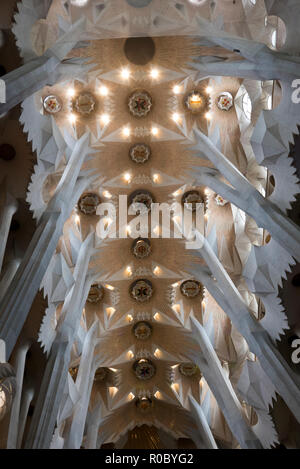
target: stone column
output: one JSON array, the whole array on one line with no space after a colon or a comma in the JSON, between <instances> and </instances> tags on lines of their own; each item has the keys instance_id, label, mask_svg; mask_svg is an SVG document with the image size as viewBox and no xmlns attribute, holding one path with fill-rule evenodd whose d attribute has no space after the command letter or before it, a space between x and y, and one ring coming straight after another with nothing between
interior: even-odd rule
<instances>
[{"instance_id":1,"label":"stone column","mask_svg":"<svg viewBox=\"0 0 300 469\"><path fill-rule=\"evenodd\" d=\"M80 196L90 182L89 177L79 177L82 164L89 151L88 142L89 134L85 134L75 145L71 156L53 197L50 201L38 224L37 228L21 263L13 279L4 296L0 306L0 338L4 339L6 343L8 358L15 345L20 332L24 324L49 263L55 251L65 223Z\"/></svg>"},{"instance_id":2,"label":"stone column","mask_svg":"<svg viewBox=\"0 0 300 469\"><path fill-rule=\"evenodd\" d=\"M75 281L71 291L66 298L61 313L61 321L59 321L57 335L54 341L45 370L35 409L25 447L31 449L49 449L51 442L59 408L66 384L70 359L71 349L79 326L83 308L85 303L92 283L94 279L93 275L87 275L90 258L93 252L94 235L92 232L82 244L74 271Z\"/></svg>"},{"instance_id":3,"label":"stone column","mask_svg":"<svg viewBox=\"0 0 300 469\"><path fill-rule=\"evenodd\" d=\"M4 197L3 204L0 215L0 273L2 268L5 251L8 237L11 224L12 217L16 212L18 208L18 202L13 196L8 193L6 193Z\"/></svg>"},{"instance_id":4,"label":"stone column","mask_svg":"<svg viewBox=\"0 0 300 469\"><path fill-rule=\"evenodd\" d=\"M200 184L208 185L210 188L218 193L248 214L257 222L258 226L266 229L277 242L298 261L300 261L300 231L298 226L291 220L275 205L267 199L263 197L229 160L218 150L211 140L200 131L196 129L194 132L197 143L194 150L199 150L199 157L207 157L214 165L217 170L212 168L198 167L193 168L191 175ZM218 179L222 174L233 187L233 188Z\"/></svg>"},{"instance_id":5,"label":"stone column","mask_svg":"<svg viewBox=\"0 0 300 469\"><path fill-rule=\"evenodd\" d=\"M28 97L43 87L47 84L53 84L56 79L55 70L60 62L55 58L50 58L42 56L28 62L24 65L3 76L2 79L5 84L6 95L5 99L5 103L0 104L0 114L4 113L8 111Z\"/></svg>"},{"instance_id":6,"label":"stone column","mask_svg":"<svg viewBox=\"0 0 300 469\"><path fill-rule=\"evenodd\" d=\"M289 81L300 76L300 58L296 55L289 54L285 52L272 50L263 43L233 35L224 31L217 30L214 26L205 19L201 18L197 21L201 29L201 35L205 40L206 44L208 40L212 44L217 45L241 55L245 60L243 60L227 64L220 62L219 71L217 62L215 65L215 75L223 76L223 70L226 75L251 78L259 80L265 80L280 79ZM211 71L209 65L207 72L204 63L200 67L196 65L196 69L203 67L203 72L207 76ZM199 45L203 44L199 38ZM246 74L251 71L251 75ZM226 74L226 67L228 70Z\"/></svg>"},{"instance_id":7,"label":"stone column","mask_svg":"<svg viewBox=\"0 0 300 469\"><path fill-rule=\"evenodd\" d=\"M94 352L99 329L99 323L97 320L92 326L87 333L84 343L80 364L76 381L76 385L81 396L80 400L76 403L71 422L69 433L65 439L65 449L79 449L81 445L83 437L85 425L93 382L96 369L94 363Z\"/></svg>"},{"instance_id":8,"label":"stone column","mask_svg":"<svg viewBox=\"0 0 300 469\"><path fill-rule=\"evenodd\" d=\"M99 428L101 421L101 417L102 413L101 404L99 403L93 411L87 424L87 433L85 449L97 449L97 443Z\"/></svg>"},{"instance_id":9,"label":"stone column","mask_svg":"<svg viewBox=\"0 0 300 469\"><path fill-rule=\"evenodd\" d=\"M214 395L221 410L234 436L240 444L242 449L262 449L262 445L250 427L247 423L243 414L243 409L234 391L230 381L225 375L222 368L219 360L207 334L203 326L193 317L191 317L191 327L194 340L198 343L200 350L190 350L188 355L190 360L198 365L210 389Z\"/></svg>"},{"instance_id":10,"label":"stone column","mask_svg":"<svg viewBox=\"0 0 300 469\"><path fill-rule=\"evenodd\" d=\"M3 275L0 284L0 301L1 301L11 282L21 262L21 259L14 259L10 261L9 261L5 267Z\"/></svg>"},{"instance_id":11,"label":"stone column","mask_svg":"<svg viewBox=\"0 0 300 469\"><path fill-rule=\"evenodd\" d=\"M7 442L7 449L17 449L17 443L19 423L20 410L21 400L23 385L24 372L27 353L30 346L30 342L25 342L27 343L21 345L16 352L14 359L15 368L16 372L16 382L17 386L15 395L11 411Z\"/></svg>"},{"instance_id":12,"label":"stone column","mask_svg":"<svg viewBox=\"0 0 300 469\"><path fill-rule=\"evenodd\" d=\"M205 416L203 412L200 404L190 395L188 398L191 410L191 412L196 423L197 427L199 431L200 437L203 441L206 449L218 449L218 447L213 436Z\"/></svg>"},{"instance_id":13,"label":"stone column","mask_svg":"<svg viewBox=\"0 0 300 469\"><path fill-rule=\"evenodd\" d=\"M84 16L70 27L67 32L62 36L58 40L51 48L47 50L43 56L33 59L17 69L1 77L2 83L2 89L4 84L6 93L4 103L0 104L0 115L8 111L34 93L42 88L47 84L51 85L60 80L72 77L73 67L63 67L60 71L60 65L64 59L80 39L81 35L85 28L85 18Z\"/></svg>"},{"instance_id":14,"label":"stone column","mask_svg":"<svg viewBox=\"0 0 300 469\"><path fill-rule=\"evenodd\" d=\"M19 421L18 435L17 442L17 449L21 449L21 448L24 432L25 427L28 414L29 408L34 396L34 390L33 388L29 388L24 390L21 406Z\"/></svg>"},{"instance_id":15,"label":"stone column","mask_svg":"<svg viewBox=\"0 0 300 469\"><path fill-rule=\"evenodd\" d=\"M206 239L199 233L196 234L202 247L200 251L200 255L205 261L208 267L203 268L199 267L190 270L195 276L207 289L227 315L235 327L246 340L250 349L257 357L262 368L273 384L299 423L300 421L300 379L291 369L278 350L267 332L260 323L255 320L240 294Z\"/></svg>"}]
</instances>

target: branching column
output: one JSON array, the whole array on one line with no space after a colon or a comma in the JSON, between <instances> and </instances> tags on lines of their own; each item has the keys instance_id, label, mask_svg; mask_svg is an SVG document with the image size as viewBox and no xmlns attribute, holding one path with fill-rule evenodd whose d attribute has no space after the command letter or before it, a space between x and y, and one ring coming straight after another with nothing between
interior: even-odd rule
<instances>
[{"instance_id":1,"label":"branching column","mask_svg":"<svg viewBox=\"0 0 300 469\"><path fill-rule=\"evenodd\" d=\"M72 416L72 420L68 436L67 436L65 444L65 449L79 449L82 442L90 398L95 372L95 366L94 353L99 330L99 324L97 320L87 333L84 343L80 364L76 381L76 385L78 386L78 390L81 397L79 401L75 404L75 408Z\"/></svg>"},{"instance_id":2,"label":"branching column","mask_svg":"<svg viewBox=\"0 0 300 469\"><path fill-rule=\"evenodd\" d=\"M232 387L230 380L225 375L215 351L203 326L193 317L191 317L191 322L193 337L195 341L199 344L200 351L191 350L189 353L189 359L198 365L209 387L214 395L223 414L233 434L243 449L261 449L262 445L246 421L244 416L242 407Z\"/></svg>"},{"instance_id":3,"label":"branching column","mask_svg":"<svg viewBox=\"0 0 300 469\"><path fill-rule=\"evenodd\" d=\"M48 449L50 446L61 400L65 387L67 379L71 351L77 331L79 327L83 308L89 292L90 287L94 279L93 275L88 275L88 270L90 258L94 251L94 235L92 232L82 244L79 253L74 272L74 276L75 282L70 292L65 299L58 326L57 334L51 349L44 374L29 433L25 447L35 449Z\"/></svg>"},{"instance_id":4,"label":"branching column","mask_svg":"<svg viewBox=\"0 0 300 469\"><path fill-rule=\"evenodd\" d=\"M78 178L82 164L89 150L88 143L89 135L85 134L81 139L77 141L70 159L55 193L48 205L38 224L37 228L21 263L0 305L0 336L6 343L8 358L11 353L26 319L49 263L55 251L65 223L78 199L91 180L87 178Z\"/></svg>"},{"instance_id":5,"label":"branching column","mask_svg":"<svg viewBox=\"0 0 300 469\"><path fill-rule=\"evenodd\" d=\"M200 252L201 256L206 261L208 268L199 267L193 270L195 277L202 283L203 283L215 300L228 316L237 330L241 333L247 342L251 352L257 356L264 371L269 378L296 418L300 423L300 379L290 368L279 352L265 329L252 317L251 313L237 289L207 241L200 233L196 233L202 247Z\"/></svg>"},{"instance_id":6,"label":"branching column","mask_svg":"<svg viewBox=\"0 0 300 469\"><path fill-rule=\"evenodd\" d=\"M201 184L208 186L248 214L256 221L259 226L268 230L272 237L293 256L296 260L300 261L300 231L298 226L291 220L275 205L259 193L240 172L216 147L210 139L198 130L194 130L197 143L194 149L200 151L199 156L206 156L214 165L219 170L217 171L211 168L199 167L194 168L192 175ZM218 179L222 175L233 187L233 188Z\"/></svg>"},{"instance_id":7,"label":"branching column","mask_svg":"<svg viewBox=\"0 0 300 469\"><path fill-rule=\"evenodd\" d=\"M2 193L3 197L2 201L3 203L0 214L0 273L2 268L5 251L8 237L12 219L13 216L16 212L18 207L18 203L16 199L11 195L5 191L7 193Z\"/></svg>"}]
</instances>

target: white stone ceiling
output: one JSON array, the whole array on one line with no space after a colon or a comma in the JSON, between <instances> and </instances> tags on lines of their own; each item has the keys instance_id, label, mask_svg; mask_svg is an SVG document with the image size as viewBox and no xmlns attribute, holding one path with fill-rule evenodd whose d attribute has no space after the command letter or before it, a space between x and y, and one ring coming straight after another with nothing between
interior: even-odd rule
<instances>
[{"instance_id":1,"label":"white stone ceiling","mask_svg":"<svg viewBox=\"0 0 300 469\"><path fill-rule=\"evenodd\" d=\"M205 54L205 45L196 48L189 36L199 34L199 17L223 27L229 33L271 44L272 29L265 22L265 2L238 1L235 8L230 1L194 3L182 0L166 1L153 0L143 8L134 8L130 0L91 0L86 7L79 8L63 0L53 0L48 11L49 2L26 0L20 5L14 30L20 50L24 58L43 53L78 20L85 17L85 30L80 39L89 43L80 43L68 56L89 58L90 69L85 75L44 88L24 102L21 121L38 156L27 197L36 218L40 217L52 195L69 158L69 148L88 131L91 152L82 169L91 172L94 177L88 191L97 193L103 202L111 202L118 208L118 196L141 188L150 191L158 202L180 202L183 193L192 189L205 189L196 185L188 171L194 165L209 166L208 161L196 159L190 151L193 128L200 128L263 195L267 195L268 172L255 158L251 141L253 130L264 114L266 94L260 81L227 77L200 77L191 66L192 58ZM194 259L193 252L186 250L183 240L151 239L152 255L145 259L135 259L131 252L132 238L98 241L90 267L97 282L105 288L104 299L99 303L86 303L69 367L79 365L87 332L98 319L94 361L98 367L110 368L110 377L103 383L93 383L88 418L99 409L101 443L116 442L126 431L145 423L161 428L176 438L191 438L201 447L201 440L191 413L188 396L192 396L201 405L215 438L232 447L237 444L205 379L199 375L185 377L178 371L180 363L189 362L190 353L200 353L190 334L190 315L203 324L223 368L248 416L252 406L259 418L259 434L266 448L278 440L267 410L275 393L271 383L247 401L246 381L251 388L251 367L258 366L245 340L212 296L205 290L204 300L183 298L179 284L191 276L188 272ZM201 233L208 237L223 266L252 312L258 315L259 292L266 309L278 316L276 321L267 317L264 324L271 336L277 339L288 325L277 295L282 276L294 261L283 248L280 252L282 270L272 266L272 256L278 245L259 247L265 234L248 215L230 203L218 207L213 190L206 189L207 207ZM40 343L48 353L55 336L61 306L71 287L76 252L90 231L95 231L99 217L79 214L75 206L42 284L49 304L40 332ZM156 50L153 59L143 67L130 63L124 53L124 37L152 36ZM71 90L90 92L95 96L98 111L87 118L71 119ZM150 93L154 104L149 116L139 119L129 113L127 100L130 93L141 88ZM297 190L297 182L289 163L283 158L282 167L290 187L283 196L278 180L271 199L286 211ZM211 100L209 116L188 114L182 98L195 89L201 89ZM155 293L148 303L139 304L129 296L129 285L139 277L151 280ZM156 375L148 381L138 381L132 369L133 362L140 358L150 358L156 366ZM142 142L151 146L151 160L144 165L133 164L128 155L131 144ZM132 325L141 320L151 323L153 329L151 337L145 341L138 340L132 333ZM53 117L43 111L43 97L54 94L62 101L62 110ZM59 445L64 435L64 423L72 418L72 408L62 407L53 445ZM215 105L221 91L231 92L235 103L230 111L222 111ZM80 382L69 380L68 396L72 395L74 409L80 398ZM146 413L140 412L135 400L150 396L154 406ZM245 103L250 101L252 113L247 115ZM268 258L268 275L263 267ZM276 111L269 111L268 117L276 115ZM262 432L268 433L268 438L262 438Z\"/></svg>"}]
</instances>

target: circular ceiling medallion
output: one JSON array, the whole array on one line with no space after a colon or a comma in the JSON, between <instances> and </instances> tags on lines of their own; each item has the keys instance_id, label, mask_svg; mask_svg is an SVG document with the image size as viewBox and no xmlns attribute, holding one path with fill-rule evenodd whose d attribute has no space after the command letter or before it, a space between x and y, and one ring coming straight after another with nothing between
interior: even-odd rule
<instances>
[{"instance_id":1,"label":"circular ceiling medallion","mask_svg":"<svg viewBox=\"0 0 300 469\"><path fill-rule=\"evenodd\" d=\"M152 332L152 327L149 323L144 321L140 321L133 326L133 332L136 338L140 340L146 340L151 336Z\"/></svg>"},{"instance_id":2,"label":"circular ceiling medallion","mask_svg":"<svg viewBox=\"0 0 300 469\"><path fill-rule=\"evenodd\" d=\"M202 204L204 203L204 199L199 191L195 190L192 190L185 193L184 194L182 198L182 204L191 204L191 206L192 211L196 211L197 207L197 204ZM188 206L186 207L189 209L191 208Z\"/></svg>"},{"instance_id":3,"label":"circular ceiling medallion","mask_svg":"<svg viewBox=\"0 0 300 469\"><path fill-rule=\"evenodd\" d=\"M94 380L96 382L103 382L106 378L108 374L108 369L103 367L99 368L98 368L95 373Z\"/></svg>"},{"instance_id":4,"label":"circular ceiling medallion","mask_svg":"<svg viewBox=\"0 0 300 469\"><path fill-rule=\"evenodd\" d=\"M145 279L140 279L133 282L130 287L130 294L132 298L139 302L144 302L149 301L153 294L153 288L152 284L149 280Z\"/></svg>"},{"instance_id":5,"label":"circular ceiling medallion","mask_svg":"<svg viewBox=\"0 0 300 469\"><path fill-rule=\"evenodd\" d=\"M155 54L155 45L153 39L149 37L133 37L131 38L127 38L124 44L124 51L125 55L130 62L136 65L144 66L152 60Z\"/></svg>"},{"instance_id":6,"label":"circular ceiling medallion","mask_svg":"<svg viewBox=\"0 0 300 469\"><path fill-rule=\"evenodd\" d=\"M152 399L151 399L147 397L142 397L144 398L138 399L136 401L136 406L141 412L145 413L149 411L153 406L153 404Z\"/></svg>"},{"instance_id":7,"label":"circular ceiling medallion","mask_svg":"<svg viewBox=\"0 0 300 469\"><path fill-rule=\"evenodd\" d=\"M144 204L147 209L150 210L151 208L151 204L154 203L154 198L150 192L146 190L137 190L132 193L129 198L129 205L136 204Z\"/></svg>"},{"instance_id":8,"label":"circular ceiling medallion","mask_svg":"<svg viewBox=\"0 0 300 469\"><path fill-rule=\"evenodd\" d=\"M49 95L43 99L43 106L46 112L51 114L55 114L59 112L61 110L62 106L61 102L58 97L57 97L54 95Z\"/></svg>"},{"instance_id":9,"label":"circular ceiling medallion","mask_svg":"<svg viewBox=\"0 0 300 469\"><path fill-rule=\"evenodd\" d=\"M197 91L193 91L186 95L186 96L184 100L185 105L188 110L194 113L198 113L204 110L207 106L207 98L199 92Z\"/></svg>"},{"instance_id":10,"label":"circular ceiling medallion","mask_svg":"<svg viewBox=\"0 0 300 469\"><path fill-rule=\"evenodd\" d=\"M94 215L96 214L97 206L101 203L100 199L98 195L93 193L88 193L81 196L81 197L78 202L78 207L80 211L86 215Z\"/></svg>"},{"instance_id":11,"label":"circular ceiling medallion","mask_svg":"<svg viewBox=\"0 0 300 469\"><path fill-rule=\"evenodd\" d=\"M95 109L96 103L95 99L91 93L86 92L78 94L72 101L73 112L74 111L84 116L86 116L92 113Z\"/></svg>"},{"instance_id":12,"label":"circular ceiling medallion","mask_svg":"<svg viewBox=\"0 0 300 469\"><path fill-rule=\"evenodd\" d=\"M103 299L104 295L104 288L99 284L95 284L91 286L87 299L88 302L91 303L97 303Z\"/></svg>"},{"instance_id":13,"label":"circular ceiling medallion","mask_svg":"<svg viewBox=\"0 0 300 469\"><path fill-rule=\"evenodd\" d=\"M136 258L141 259L148 257L151 253L151 245L149 240L144 238L139 238L134 241L134 242L132 246L132 250L133 254Z\"/></svg>"},{"instance_id":14,"label":"circular ceiling medallion","mask_svg":"<svg viewBox=\"0 0 300 469\"><path fill-rule=\"evenodd\" d=\"M131 94L128 101L128 106L130 111L133 116L138 117L144 117L150 112L152 105L152 99L150 95L150 94L145 91L140 91L138 90Z\"/></svg>"},{"instance_id":15,"label":"circular ceiling medallion","mask_svg":"<svg viewBox=\"0 0 300 469\"><path fill-rule=\"evenodd\" d=\"M12 145L5 143L0 145L0 158L4 160L5 161L10 161L15 158L16 154L16 150L15 149Z\"/></svg>"},{"instance_id":16,"label":"circular ceiling medallion","mask_svg":"<svg viewBox=\"0 0 300 469\"><path fill-rule=\"evenodd\" d=\"M142 358L142 359L136 361L133 365L133 369L135 374L138 379L143 380L148 380L152 378L155 374L156 372L156 368L152 361L151 360Z\"/></svg>"},{"instance_id":17,"label":"circular ceiling medallion","mask_svg":"<svg viewBox=\"0 0 300 469\"><path fill-rule=\"evenodd\" d=\"M194 298L201 294L202 296L203 294L203 287L201 283L195 280L185 280L180 286L181 294L188 298Z\"/></svg>"},{"instance_id":18,"label":"circular ceiling medallion","mask_svg":"<svg viewBox=\"0 0 300 469\"><path fill-rule=\"evenodd\" d=\"M217 194L214 199L217 205L220 206L224 206L229 202L221 196L222 195Z\"/></svg>"},{"instance_id":19,"label":"circular ceiling medallion","mask_svg":"<svg viewBox=\"0 0 300 469\"><path fill-rule=\"evenodd\" d=\"M183 376L187 377L191 377L195 375L197 373L198 369L197 365L191 362L186 362L188 363L183 363L179 365L179 371Z\"/></svg>"},{"instance_id":20,"label":"circular ceiling medallion","mask_svg":"<svg viewBox=\"0 0 300 469\"><path fill-rule=\"evenodd\" d=\"M233 96L228 92L221 92L223 93L219 94L217 101L217 105L219 109L226 111L228 111L232 108L233 104Z\"/></svg>"},{"instance_id":21,"label":"circular ceiling medallion","mask_svg":"<svg viewBox=\"0 0 300 469\"><path fill-rule=\"evenodd\" d=\"M145 144L141 143L137 143L131 147L129 152L131 160L136 163L138 164L142 164L146 163L149 159L151 155L151 150L149 146Z\"/></svg>"}]
</instances>

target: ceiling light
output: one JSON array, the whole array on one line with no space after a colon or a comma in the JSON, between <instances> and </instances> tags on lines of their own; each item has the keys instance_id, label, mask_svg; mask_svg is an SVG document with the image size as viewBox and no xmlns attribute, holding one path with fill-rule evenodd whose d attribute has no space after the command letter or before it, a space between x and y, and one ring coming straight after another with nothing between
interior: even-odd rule
<instances>
[{"instance_id":1,"label":"ceiling light","mask_svg":"<svg viewBox=\"0 0 300 469\"><path fill-rule=\"evenodd\" d=\"M208 120L211 120L212 116L210 112L208 112L205 114L205 118Z\"/></svg>"},{"instance_id":2,"label":"ceiling light","mask_svg":"<svg viewBox=\"0 0 300 469\"><path fill-rule=\"evenodd\" d=\"M74 97L75 93L75 89L73 88L69 88L67 91L67 95L70 97Z\"/></svg>"},{"instance_id":3,"label":"ceiling light","mask_svg":"<svg viewBox=\"0 0 300 469\"><path fill-rule=\"evenodd\" d=\"M160 232L160 227L158 225L153 229L153 233L158 236Z\"/></svg>"},{"instance_id":4,"label":"ceiling light","mask_svg":"<svg viewBox=\"0 0 300 469\"><path fill-rule=\"evenodd\" d=\"M179 85L175 85L173 88L173 93L176 94L180 94L181 90L181 87Z\"/></svg>"},{"instance_id":5,"label":"ceiling light","mask_svg":"<svg viewBox=\"0 0 300 469\"><path fill-rule=\"evenodd\" d=\"M106 198L110 199L112 196L112 195L109 191L105 190L104 192L103 190L103 196Z\"/></svg>"},{"instance_id":6,"label":"ceiling light","mask_svg":"<svg viewBox=\"0 0 300 469\"><path fill-rule=\"evenodd\" d=\"M101 115L100 119L103 124L106 125L110 122L110 118L108 114L105 114Z\"/></svg>"},{"instance_id":7,"label":"ceiling light","mask_svg":"<svg viewBox=\"0 0 300 469\"><path fill-rule=\"evenodd\" d=\"M108 94L108 89L107 87L103 85L103 87L102 85L99 89L99 93L103 96L107 96Z\"/></svg>"},{"instance_id":8,"label":"ceiling light","mask_svg":"<svg viewBox=\"0 0 300 469\"><path fill-rule=\"evenodd\" d=\"M213 90L214 89L210 86L208 86L205 91L206 91L207 94L210 94Z\"/></svg>"},{"instance_id":9,"label":"ceiling light","mask_svg":"<svg viewBox=\"0 0 300 469\"><path fill-rule=\"evenodd\" d=\"M69 121L71 124L75 124L77 119L78 118L74 115L76 114L70 113L68 117Z\"/></svg>"},{"instance_id":10,"label":"ceiling light","mask_svg":"<svg viewBox=\"0 0 300 469\"><path fill-rule=\"evenodd\" d=\"M177 113L173 113L172 118L174 122L178 123L180 120L180 115Z\"/></svg>"},{"instance_id":11,"label":"ceiling light","mask_svg":"<svg viewBox=\"0 0 300 469\"><path fill-rule=\"evenodd\" d=\"M131 174L129 173L125 173L124 176L124 180L128 183L132 182L131 181Z\"/></svg>"},{"instance_id":12,"label":"ceiling light","mask_svg":"<svg viewBox=\"0 0 300 469\"><path fill-rule=\"evenodd\" d=\"M107 307L109 308L106 308L107 315L110 317L114 314L116 310L114 309L116 308L111 307Z\"/></svg>"},{"instance_id":13,"label":"ceiling light","mask_svg":"<svg viewBox=\"0 0 300 469\"><path fill-rule=\"evenodd\" d=\"M123 68L121 71L121 75L123 79L129 79L129 78L131 74L129 69L127 68Z\"/></svg>"},{"instance_id":14,"label":"ceiling light","mask_svg":"<svg viewBox=\"0 0 300 469\"><path fill-rule=\"evenodd\" d=\"M175 191L173 194L174 197L178 197L181 193L182 192L179 188L179 190Z\"/></svg>"},{"instance_id":15,"label":"ceiling light","mask_svg":"<svg viewBox=\"0 0 300 469\"><path fill-rule=\"evenodd\" d=\"M125 137L129 137L131 133L131 131L129 127L124 127L122 132Z\"/></svg>"},{"instance_id":16,"label":"ceiling light","mask_svg":"<svg viewBox=\"0 0 300 469\"><path fill-rule=\"evenodd\" d=\"M173 383L172 382L171 387L177 394L179 390L179 386L178 383Z\"/></svg>"},{"instance_id":17,"label":"ceiling light","mask_svg":"<svg viewBox=\"0 0 300 469\"><path fill-rule=\"evenodd\" d=\"M153 79L157 79L159 76L159 71L157 69L153 69L150 71L150 75Z\"/></svg>"},{"instance_id":18,"label":"ceiling light","mask_svg":"<svg viewBox=\"0 0 300 469\"><path fill-rule=\"evenodd\" d=\"M158 134L158 128L156 127L152 127L151 132L153 136L157 136Z\"/></svg>"},{"instance_id":19,"label":"ceiling light","mask_svg":"<svg viewBox=\"0 0 300 469\"><path fill-rule=\"evenodd\" d=\"M109 387L109 392L111 397L114 397L118 391L118 388L116 387Z\"/></svg>"}]
</instances>

